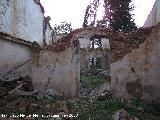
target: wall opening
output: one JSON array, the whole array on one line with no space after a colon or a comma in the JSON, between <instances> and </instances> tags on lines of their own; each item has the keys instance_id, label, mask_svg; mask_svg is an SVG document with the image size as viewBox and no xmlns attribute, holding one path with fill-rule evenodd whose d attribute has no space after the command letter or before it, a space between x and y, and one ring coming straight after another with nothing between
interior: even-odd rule
<instances>
[{"instance_id":1,"label":"wall opening","mask_svg":"<svg viewBox=\"0 0 160 120\"><path fill-rule=\"evenodd\" d=\"M102 63L101 58L89 58L90 66L91 69L101 69L102 65L101 63L101 61Z\"/></svg>"},{"instance_id":2,"label":"wall opening","mask_svg":"<svg viewBox=\"0 0 160 120\"><path fill-rule=\"evenodd\" d=\"M102 39L91 39L90 42L90 48L98 48L102 47L101 40Z\"/></svg>"},{"instance_id":3,"label":"wall opening","mask_svg":"<svg viewBox=\"0 0 160 120\"><path fill-rule=\"evenodd\" d=\"M78 39L80 43L80 82L80 97L86 96L90 96L96 88L98 92L99 87L102 85L106 84L110 86L111 81L110 72L111 55L110 48L110 44L109 39L102 35L93 35L95 36L87 37L89 36L85 37L78 38Z\"/></svg>"}]
</instances>

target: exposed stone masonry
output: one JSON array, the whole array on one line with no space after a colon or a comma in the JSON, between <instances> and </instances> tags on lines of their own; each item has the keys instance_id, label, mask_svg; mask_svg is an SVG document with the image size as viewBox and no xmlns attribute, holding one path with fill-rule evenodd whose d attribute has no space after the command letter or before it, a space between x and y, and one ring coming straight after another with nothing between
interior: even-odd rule
<instances>
[{"instance_id":1,"label":"exposed stone masonry","mask_svg":"<svg viewBox=\"0 0 160 120\"><path fill-rule=\"evenodd\" d=\"M83 28L77 29L68 34L55 42L52 38L51 33L52 28L49 23L50 17L44 17L44 9L39 0L29 1L22 2L17 0L16 2L10 1L12 3L2 2L6 5L0 5L3 9L0 19L1 19L0 28L1 28L0 35L0 40L1 44L0 51L0 72L2 77L8 71L12 70L26 61L31 60L30 62L21 69L11 74L9 78L19 77L25 73L33 79L33 84L34 88L43 91L51 90L60 95L69 96L67 97L73 98L78 96L80 75L80 67L81 51L84 55L86 51L94 56L94 53L100 54L101 51L103 53L97 57L103 56L103 62L108 62L107 64L103 64L103 68L111 66L111 83L113 88L115 88L115 96L120 97L124 95L128 95L141 97L147 99L149 93L149 98L151 98L152 89L158 93L152 97L157 97L159 93L154 88L158 89L159 87L159 52L159 41L158 43L160 24L151 27L145 28L140 28L135 31L128 33L114 32L110 29L106 28L93 27ZM80 48L80 42L79 38L83 38L87 40L96 39L101 39L106 38L108 41L109 39L110 49L105 49L99 48L95 49L87 48ZM31 10L24 5L28 4L34 8L37 16L32 15L32 19L27 19L31 14ZM36 25L32 22L37 20ZM11 10L15 12L13 16ZM26 14L23 13L25 8ZM130 87L133 85L135 88ZM40 8L36 5L40 5ZM37 4L32 4L35 2ZM20 17L20 19L16 18ZM134 93L131 91L135 91Z\"/></svg>"},{"instance_id":2,"label":"exposed stone masonry","mask_svg":"<svg viewBox=\"0 0 160 120\"><path fill-rule=\"evenodd\" d=\"M85 28L77 29L73 31L67 35L65 36L61 39L49 46L48 47L55 51L62 51L70 46L70 43L72 39L73 41L78 39L78 37L82 37L86 35L85 34L91 37L98 38L108 38L110 41L111 50L112 58L112 62L114 62L118 60L130 52L132 52L130 51L139 47L139 44L143 43L146 39L147 37L151 32L154 27L158 27L158 24L157 26L146 28L139 28L138 30L128 33L115 33L109 29L99 28Z\"/></svg>"}]
</instances>

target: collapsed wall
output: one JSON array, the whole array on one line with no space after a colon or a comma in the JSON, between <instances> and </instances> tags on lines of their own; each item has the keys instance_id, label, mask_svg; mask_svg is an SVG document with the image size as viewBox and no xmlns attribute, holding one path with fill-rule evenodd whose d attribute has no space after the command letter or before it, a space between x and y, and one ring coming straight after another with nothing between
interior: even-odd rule
<instances>
[{"instance_id":1,"label":"collapsed wall","mask_svg":"<svg viewBox=\"0 0 160 120\"><path fill-rule=\"evenodd\" d=\"M35 90L40 91L44 93L49 92L49 94L54 95L62 95L67 97L72 98L76 97L78 95L79 83L79 57L78 44L76 41L72 42L73 41L68 41L66 45L64 40L60 41L59 41L55 44L48 46L45 48L40 47L38 44L18 38L16 38L10 35L4 33L0 33L0 74L0 80L8 81L12 80L17 79L20 77L29 76L32 78L32 82Z\"/></svg>"},{"instance_id":2,"label":"collapsed wall","mask_svg":"<svg viewBox=\"0 0 160 120\"><path fill-rule=\"evenodd\" d=\"M33 55L32 62L33 60L32 69L33 85L36 87L34 88L42 91L49 91L53 94L65 96L72 98L77 97L79 90L79 65L79 54L77 44L76 45L74 40L74 42L70 41L69 44L64 44L65 40L61 40L63 41L57 41L57 45L53 44L49 46L44 50L42 50L38 53L33 53Z\"/></svg>"},{"instance_id":3,"label":"collapsed wall","mask_svg":"<svg viewBox=\"0 0 160 120\"><path fill-rule=\"evenodd\" d=\"M90 62L92 61L89 59L96 58L100 60L99 62L101 63L99 63L100 65L100 66L95 68L99 69L108 70L110 69L110 58L111 58L110 54L110 50L106 49L96 48L91 49L93 48L80 48L80 69L84 71L89 69L92 67L90 66L91 64Z\"/></svg>"},{"instance_id":4,"label":"collapsed wall","mask_svg":"<svg viewBox=\"0 0 160 120\"><path fill-rule=\"evenodd\" d=\"M80 45L80 69L84 71L90 69L91 67L91 62L95 64L97 64L96 61L98 61L98 66L96 65L97 67L95 68L104 69L102 70L107 70L109 69L110 53L110 49L109 51L110 47L109 40L105 38L102 38L104 37L97 39L93 37L95 36L80 36L82 37L78 38ZM99 42L98 44L97 46L97 42ZM92 61L94 58L94 62ZM92 68L94 66L93 64Z\"/></svg>"},{"instance_id":5,"label":"collapsed wall","mask_svg":"<svg viewBox=\"0 0 160 120\"><path fill-rule=\"evenodd\" d=\"M51 38L51 29L52 29L49 24L49 22L44 16L44 9L40 2L40 0L1 0L0 3L0 30L1 32L9 34L15 37L25 39L23 40L31 41L31 42L35 41L41 45L42 45L45 43L44 39L47 40L45 39L49 40L45 42L50 43L48 42Z\"/></svg>"},{"instance_id":6,"label":"collapsed wall","mask_svg":"<svg viewBox=\"0 0 160 120\"><path fill-rule=\"evenodd\" d=\"M0 80L5 81L10 81L22 77L29 76L32 80L33 85L35 90L40 91L44 93L48 92L53 95L63 95L72 98L78 96L79 70L79 53L77 45L79 44L76 41L66 40L66 38L61 39L56 42L52 43L52 33L51 35L52 28L49 23L51 17L44 17L44 9L39 0L2 0L0 3L0 64Z\"/></svg>"},{"instance_id":7,"label":"collapsed wall","mask_svg":"<svg viewBox=\"0 0 160 120\"><path fill-rule=\"evenodd\" d=\"M115 62L114 61L111 65L111 77L112 81L111 83L114 90L114 95L116 98L129 97L137 97L149 102L160 97L160 78L159 74L160 68L159 69L160 63L160 48L159 50L160 44L159 40L160 34L160 24L157 24L159 25L150 28L146 28L146 29L150 29L151 32L150 32L142 43L139 43L139 47L132 49L129 53L124 55L124 57ZM137 35L140 37L144 37L138 33ZM138 41L135 37L135 41L139 42ZM136 44L132 44L133 47Z\"/></svg>"},{"instance_id":8,"label":"collapsed wall","mask_svg":"<svg viewBox=\"0 0 160 120\"><path fill-rule=\"evenodd\" d=\"M113 95L117 98L130 97L138 97L147 101L150 102L160 96L159 91L159 84L160 86L159 77L159 39L158 41L159 36L160 24L158 24L158 25L147 28L140 28L135 31L128 33L115 33L108 29L98 28L90 28L80 29L72 32L72 38L76 39L85 37L88 38L92 37L97 38L99 38L97 37L109 39L110 47L111 59L110 63L111 79L111 84L112 88L114 91ZM82 56L84 55L80 55L80 60ZM86 54L84 52L84 50L82 54ZM87 65L83 66L84 67Z\"/></svg>"},{"instance_id":9,"label":"collapsed wall","mask_svg":"<svg viewBox=\"0 0 160 120\"><path fill-rule=\"evenodd\" d=\"M148 101L150 101L160 96L159 68L159 64L160 51L159 51L160 23L156 26L148 28L139 28L138 30L128 33L114 33L112 30L104 28L83 28L75 30L58 40L52 41L51 31L52 29L49 23L50 18L43 15L44 11L43 7L41 5L39 0L26 0L22 2L22 0L2 0L0 3L0 52L0 80L8 80L17 79L18 77L27 75L31 77L35 89L44 92L50 92L51 94L62 95L72 98L78 96L80 76L80 58L85 60L81 62L82 65L84 62L84 69L87 65L85 52L80 51L81 44L79 43L81 38L83 39L85 44L89 44L88 38L106 39L102 42L106 43L105 40L109 40L110 50L106 53L110 56L106 60L110 63L111 77L111 84L114 91L114 97L138 97ZM92 50L87 53L88 54L87 60L91 56L102 57L101 52ZM36 14L31 14L33 9ZM103 68L108 64L104 64Z\"/></svg>"}]
</instances>

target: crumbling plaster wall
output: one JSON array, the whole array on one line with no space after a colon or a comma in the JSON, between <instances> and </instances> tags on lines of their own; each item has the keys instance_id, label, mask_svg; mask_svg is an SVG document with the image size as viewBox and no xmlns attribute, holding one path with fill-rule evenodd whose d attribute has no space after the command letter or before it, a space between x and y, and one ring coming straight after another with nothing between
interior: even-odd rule
<instances>
[{"instance_id":1,"label":"crumbling plaster wall","mask_svg":"<svg viewBox=\"0 0 160 120\"><path fill-rule=\"evenodd\" d=\"M79 44L75 42L70 42L68 47L62 50L58 50L63 46L60 45L58 41L57 45L52 48L53 49L39 47L35 44L31 42L20 39L4 33L0 33L0 79L3 80L11 80L16 79L22 76L22 77L27 75L31 77L34 87L34 89L40 91L44 93L48 91L50 94L55 95L63 95L67 97L72 98L76 97L78 95L79 85L80 74L79 59L79 51L78 46Z\"/></svg>"},{"instance_id":2,"label":"crumbling plaster wall","mask_svg":"<svg viewBox=\"0 0 160 120\"><path fill-rule=\"evenodd\" d=\"M105 48L106 46L109 50L105 56L106 60L104 61L109 61L109 64L117 61L125 55L129 53L132 49L138 48L140 43L142 43L146 38L150 32L152 30L149 28L141 28L135 31L128 33L124 33L118 32L120 33L114 33L112 30L104 28L93 27L91 28L83 28L72 31L68 36L69 37L73 40L78 39L80 42L80 47L81 45L83 46L84 42L86 45L85 44L83 49L86 49L87 45L88 47L89 39L87 38L101 39ZM84 55L87 53L83 51L83 52L81 51L80 57L83 59L85 59ZM83 67L81 68L85 68L86 64L85 64L81 66ZM81 63L85 63L86 60L81 61ZM83 40L86 40L86 44L85 41ZM107 66L109 66L108 63Z\"/></svg>"},{"instance_id":3,"label":"crumbling plaster wall","mask_svg":"<svg viewBox=\"0 0 160 120\"><path fill-rule=\"evenodd\" d=\"M110 48L109 40L107 39L106 38L106 37L110 38L110 33L113 33L108 29L92 28L80 28L82 29L78 29L72 32L71 31L71 35L73 35L71 39L74 40L74 39L78 39L78 40L80 44L80 68L81 70L85 70L90 68L89 58L95 57L96 58L102 58L101 63L102 61L102 68L105 69L109 69L109 64L110 58L109 60L111 53L110 55L110 51L105 50L109 48ZM103 39L103 37L101 38L102 48L100 49L92 49L90 48L91 42L90 38L96 35L101 35L105 37Z\"/></svg>"},{"instance_id":4,"label":"crumbling plaster wall","mask_svg":"<svg viewBox=\"0 0 160 120\"><path fill-rule=\"evenodd\" d=\"M101 49L91 48L91 38L89 38L93 36L86 36L89 35L89 34L86 35L84 35L79 38L78 39L78 40L80 44L80 68L81 70L85 70L90 69L90 60L88 59L93 58L101 58L101 63L102 67L100 68L104 69L107 68L106 65L108 61L107 62L105 58L107 54L107 53L105 49L109 46L108 44L110 43L105 39L107 38L102 38L101 41L101 45L102 43Z\"/></svg>"},{"instance_id":5,"label":"crumbling plaster wall","mask_svg":"<svg viewBox=\"0 0 160 120\"><path fill-rule=\"evenodd\" d=\"M110 46L109 39L103 38L101 40L102 48L106 49L110 49Z\"/></svg>"},{"instance_id":6,"label":"crumbling plaster wall","mask_svg":"<svg viewBox=\"0 0 160 120\"><path fill-rule=\"evenodd\" d=\"M134 32L125 34L123 33L113 33L110 29L98 28L84 28L78 29L63 37L59 40L53 41L52 46L48 45L43 48L36 51L29 51L32 49L27 48L35 43L28 42L23 40L24 39L18 40L12 36L15 34L8 35L10 36L10 42L16 43L15 46L13 45L6 44L4 50L2 48L2 61L6 61L6 65L9 61L9 57L11 56L16 60L16 56L19 62L24 61L28 58L32 58L30 63L32 66L26 68L31 70L31 73L30 73L33 78L33 83L35 88L43 91L47 90L51 90L55 93L59 95L63 95L74 98L78 94L80 74L80 62L79 55L80 49L79 51L80 46L78 38L84 38L99 37L109 39L110 45L110 50L112 59L111 60L112 64L111 71L113 70L112 75L113 76L115 71L121 69L118 67L114 67L114 63L119 62L119 59L125 58L124 56L129 53L134 49L139 47L139 44L144 42L151 30L146 28L147 29L140 29ZM7 60L4 56L4 51L9 47L11 47L7 53L8 55ZM12 52L15 52L16 54L12 56ZM22 58L19 57L23 54L24 57ZM11 63L16 66L18 64ZM6 71L7 72L10 68L7 68ZM115 82L113 78L113 86ZM10 25L5 27L10 28ZM134 68L132 68L132 71L135 71ZM11 61L15 61L12 58ZM128 73L126 71L124 75ZM4 65L0 68L5 67ZM125 64L127 63L125 60ZM121 61L120 66L121 68ZM6 25L8 24L3 24ZM6 30L8 29L3 29Z\"/></svg>"},{"instance_id":7,"label":"crumbling plaster wall","mask_svg":"<svg viewBox=\"0 0 160 120\"><path fill-rule=\"evenodd\" d=\"M88 51L81 49L80 52L80 70L84 70L88 69L88 60L86 59L86 55L87 53L86 52Z\"/></svg>"},{"instance_id":8,"label":"crumbling plaster wall","mask_svg":"<svg viewBox=\"0 0 160 120\"><path fill-rule=\"evenodd\" d=\"M110 57L111 59L110 55L110 51L106 49L102 49L98 48L96 49L80 49L80 66L81 70L85 70L90 68L90 60L88 59L93 58L101 58L101 69L109 70L110 69L109 65L110 67L110 59L111 61Z\"/></svg>"},{"instance_id":9,"label":"crumbling plaster wall","mask_svg":"<svg viewBox=\"0 0 160 120\"><path fill-rule=\"evenodd\" d=\"M128 54L127 54L121 59L111 64L111 79L112 87L114 90L114 96L119 98L120 97L132 97L132 96L141 98L149 102L158 97L160 97L160 48L160 39L159 41L160 35L160 29L159 24L158 26L152 29L152 31L148 36L144 42L140 44L138 48L134 49Z\"/></svg>"},{"instance_id":10,"label":"crumbling plaster wall","mask_svg":"<svg viewBox=\"0 0 160 120\"><path fill-rule=\"evenodd\" d=\"M159 70L160 72L159 67L160 62L159 61L160 53L159 49L160 45L159 41L160 33L160 24L158 24L158 25L147 28L140 28L135 31L128 33L115 33L108 29L94 28L90 28L80 29L76 30L69 34L70 37L71 35L71 40L73 40L79 38L83 38L83 36L88 37L86 38L95 37L93 38L99 37L109 39L110 47L110 52L111 56L110 60L111 66L111 85L114 91L113 95L117 98L126 97L132 97L132 96L141 98L149 102L153 99L160 96L159 87L160 89ZM86 54L83 50L83 55Z\"/></svg>"},{"instance_id":11,"label":"crumbling plaster wall","mask_svg":"<svg viewBox=\"0 0 160 120\"><path fill-rule=\"evenodd\" d=\"M12 42L8 40L7 41L7 36L3 37L3 39L0 35L0 79L3 80L11 80L16 79L20 77L20 75L23 76L27 75L31 76L31 62L30 57L31 59L30 52L30 48L27 47L23 45Z\"/></svg>"},{"instance_id":12,"label":"crumbling plaster wall","mask_svg":"<svg viewBox=\"0 0 160 120\"><path fill-rule=\"evenodd\" d=\"M32 75L33 79L33 84L35 88L41 91L52 91L52 94L59 95L61 95L72 98L76 97L78 95L80 74L79 64L79 53L77 53L77 49L72 43L69 47L62 51L55 51L57 52L50 50L43 50L39 52L41 53L34 53L32 60L33 61L32 70L32 71L34 74Z\"/></svg>"},{"instance_id":13,"label":"crumbling plaster wall","mask_svg":"<svg viewBox=\"0 0 160 120\"><path fill-rule=\"evenodd\" d=\"M17 79L21 76L27 75L32 77L33 81L34 88L43 92L47 90L53 93L53 94L62 95L72 98L76 97L78 94L78 89L80 76L79 51L78 47L79 43L75 41L67 40L58 40L53 43L52 40L52 34L51 32L52 28L49 23L50 17L44 17L44 8L40 4L39 0L1 0L0 3L0 79L7 80ZM50 44L53 47L49 47Z\"/></svg>"},{"instance_id":14,"label":"crumbling plaster wall","mask_svg":"<svg viewBox=\"0 0 160 120\"><path fill-rule=\"evenodd\" d=\"M91 43L90 42L90 38L84 37L82 38L78 38L80 44L80 48L89 48Z\"/></svg>"},{"instance_id":15,"label":"crumbling plaster wall","mask_svg":"<svg viewBox=\"0 0 160 120\"><path fill-rule=\"evenodd\" d=\"M90 48L91 46L91 41L89 36L85 35L86 36L83 36L79 38L78 39L80 43L80 48ZM107 49L105 48L110 49L110 45L109 40L105 38L101 38L101 45L103 46L100 46L104 49ZM91 35L91 37L92 37L92 36Z\"/></svg>"},{"instance_id":16,"label":"crumbling plaster wall","mask_svg":"<svg viewBox=\"0 0 160 120\"><path fill-rule=\"evenodd\" d=\"M48 23L47 25L47 29L46 27L45 33L46 39L45 37L46 43L47 44L52 44L53 41L52 36L52 29Z\"/></svg>"},{"instance_id":17,"label":"crumbling plaster wall","mask_svg":"<svg viewBox=\"0 0 160 120\"><path fill-rule=\"evenodd\" d=\"M43 30L44 12L43 7L39 4L36 3L35 0L1 0L0 3L0 31L6 33L7 33L13 36L24 39L30 41L36 41L40 44L42 45L43 43Z\"/></svg>"}]
</instances>

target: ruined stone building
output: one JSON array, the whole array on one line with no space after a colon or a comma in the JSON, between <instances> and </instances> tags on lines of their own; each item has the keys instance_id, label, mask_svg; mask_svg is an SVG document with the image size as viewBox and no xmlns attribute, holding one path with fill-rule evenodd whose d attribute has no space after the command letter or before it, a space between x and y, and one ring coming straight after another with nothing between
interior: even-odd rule
<instances>
[{"instance_id":1,"label":"ruined stone building","mask_svg":"<svg viewBox=\"0 0 160 120\"><path fill-rule=\"evenodd\" d=\"M102 69L107 69L105 70L109 69L109 64L110 54L109 50L110 50L109 42L110 41L105 38L99 36L97 39L95 38L97 37L93 36L89 36L89 34L81 36L78 38L80 45L80 69L83 70L90 69L91 67L91 65L92 59L99 60L100 63L99 64L97 67L97 68ZM100 46L97 46L96 43L91 43L93 42L97 42L94 40L99 40L98 39L99 37L100 39L99 38L100 42ZM95 64L96 60L95 62L92 64Z\"/></svg>"},{"instance_id":2,"label":"ruined stone building","mask_svg":"<svg viewBox=\"0 0 160 120\"><path fill-rule=\"evenodd\" d=\"M0 80L10 80L18 78L18 77L27 75L32 78L34 89L42 91L49 91L54 94L67 96L71 98L78 97L79 91L80 70L90 69L90 58L101 58L100 62L101 64L100 69L110 70L111 76L111 86L113 90L113 96L117 98L126 97L132 97L132 96L141 98L149 102L160 96L160 49L160 24L156 24L160 21L156 21L156 23L150 25L150 16L145 23L146 27L137 29L138 30L128 33L115 33L111 30L106 28L100 28L96 27L92 28L81 28L75 30L58 40L54 40L51 35L51 31L52 29L49 23L50 17L44 17L44 9L39 0L1 0L0 3L0 72ZM92 41L97 39L100 40L100 47L91 47ZM154 3L158 5L158 2Z\"/></svg>"},{"instance_id":3,"label":"ruined stone building","mask_svg":"<svg viewBox=\"0 0 160 120\"><path fill-rule=\"evenodd\" d=\"M63 95L71 97L76 96L77 92L78 80L79 78L77 74L77 63L76 65L77 60L75 51L77 46L71 41L66 41L67 43L61 41L57 41L52 47L49 47L49 44L52 43L52 39L51 32L52 28L49 23L50 17L45 17L44 14L45 11L39 0L1 0L0 3L0 80L11 80L19 78L21 76L31 76L34 88L41 91L49 91L54 94Z\"/></svg>"}]
</instances>

